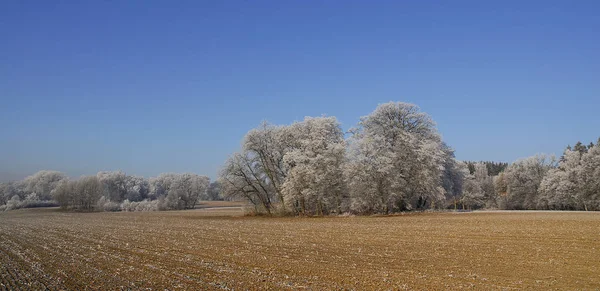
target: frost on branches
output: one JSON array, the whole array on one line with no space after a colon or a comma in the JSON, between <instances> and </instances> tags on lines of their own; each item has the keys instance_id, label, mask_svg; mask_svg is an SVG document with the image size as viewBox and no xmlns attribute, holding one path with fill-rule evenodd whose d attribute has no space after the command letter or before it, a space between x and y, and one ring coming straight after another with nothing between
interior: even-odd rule
<instances>
[{"instance_id":1,"label":"frost on branches","mask_svg":"<svg viewBox=\"0 0 600 291\"><path fill-rule=\"evenodd\" d=\"M249 132L244 139L243 147L241 151L232 155L227 161L220 174L220 183L224 197L243 197L253 204L256 211L264 211L270 214L276 209L284 213L307 214L325 214L334 211L341 212L343 199L343 165L345 149L343 133L337 120L332 117L323 117L315 118L307 117L304 121L295 123L289 126L276 126L265 123Z\"/></svg>"},{"instance_id":2,"label":"frost on branches","mask_svg":"<svg viewBox=\"0 0 600 291\"><path fill-rule=\"evenodd\" d=\"M84 211L142 211L192 209L200 199L242 199L248 201L254 213L305 215L352 214L383 214L405 211L429 209L539 209L562 210L600 210L600 141L586 145L579 142L572 148L568 147L557 163L552 156L538 155L518 160L511 164L490 162L464 162L456 159L452 148L444 143L431 117L412 104L397 102L389 102L378 106L372 113L361 118L356 127L345 133L335 117L308 117L288 125L275 125L264 122L244 135L240 150L229 157L220 171L217 181L210 183L209 177L192 174L163 173L151 179L126 174L120 171L100 172L95 175L72 180L63 173L52 171L41 171L20 181L0 183L0 211L29 207L60 206L65 209Z\"/></svg>"},{"instance_id":3,"label":"frost on branches","mask_svg":"<svg viewBox=\"0 0 600 291\"><path fill-rule=\"evenodd\" d=\"M352 211L360 213L382 213L431 207L443 201L445 191L442 185L442 175L444 168L446 154L443 149L441 138L437 132L434 123L428 115L420 111L416 105L398 102L391 102L378 106L373 113L362 118L357 128L353 129L349 144L347 172L347 179L352 198Z\"/></svg>"},{"instance_id":4,"label":"frost on branches","mask_svg":"<svg viewBox=\"0 0 600 291\"><path fill-rule=\"evenodd\" d=\"M334 212L338 214L342 212L346 189L344 183L343 169L345 156L345 144L343 132L335 117L306 117L304 121L295 123L286 128L286 136L290 141L290 146L284 157L284 161L288 174L282 188L286 201L295 214L313 214L320 215Z\"/></svg>"}]
</instances>

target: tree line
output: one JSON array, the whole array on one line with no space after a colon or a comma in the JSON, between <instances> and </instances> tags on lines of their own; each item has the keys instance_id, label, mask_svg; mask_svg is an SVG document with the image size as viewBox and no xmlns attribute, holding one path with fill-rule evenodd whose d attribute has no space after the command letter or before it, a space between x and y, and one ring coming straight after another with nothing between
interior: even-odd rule
<instances>
[{"instance_id":1,"label":"tree line","mask_svg":"<svg viewBox=\"0 0 600 291\"><path fill-rule=\"evenodd\" d=\"M209 177L188 173L181 174L171 173L164 173L156 177L148 179L139 176L127 175L120 171L110 171L100 172L93 176L85 176L75 180L69 179L63 172L43 170L20 181L0 183L0 210L8 210L32 207L57 206L67 210L86 211L145 211L185 209L193 208L199 199L220 200L218 182L210 183Z\"/></svg>"},{"instance_id":2,"label":"tree line","mask_svg":"<svg viewBox=\"0 0 600 291\"><path fill-rule=\"evenodd\" d=\"M289 125L275 125L264 122L258 127L249 131L243 139L241 149L230 156L219 175L223 197L246 198L253 206L255 212L270 214L319 215L348 213L359 214L385 214L403 211L430 209L478 209L482 208L505 209L537 209L600 210L600 145L591 143L587 147L578 142L573 149L567 148L559 162L552 156L538 155L510 163L457 161L453 149L444 143L431 118L412 103L390 102L378 106L372 113L361 118L356 127L350 129L348 139L335 117L309 117Z\"/></svg>"},{"instance_id":3,"label":"tree line","mask_svg":"<svg viewBox=\"0 0 600 291\"><path fill-rule=\"evenodd\" d=\"M54 171L41 171L21 181L0 183L0 210L57 205L65 209L87 211L143 211L193 208L199 199L243 199L249 202L254 213L293 215L364 214L386 214L404 211L431 209L519 209L600 210L600 141L586 145L579 142L573 147L568 146L559 159L545 155L537 155L510 163L460 161L455 158L454 150L443 141L431 117L412 103L390 102L378 106L372 113L361 118L356 126L345 133L335 117L309 117L289 125L275 125L264 122L244 136L240 150L230 155L219 173L218 181L211 183L208 177L194 174L164 174L148 179L119 172L100 172L96 175L70 180L62 173Z\"/></svg>"},{"instance_id":4,"label":"tree line","mask_svg":"<svg viewBox=\"0 0 600 291\"><path fill-rule=\"evenodd\" d=\"M508 168L509 163L504 162L484 161L477 162L471 161L464 161L467 165L470 174L474 174L476 168L475 166L476 164L481 163L485 165L490 176L495 176L506 169L507 166Z\"/></svg>"}]
</instances>

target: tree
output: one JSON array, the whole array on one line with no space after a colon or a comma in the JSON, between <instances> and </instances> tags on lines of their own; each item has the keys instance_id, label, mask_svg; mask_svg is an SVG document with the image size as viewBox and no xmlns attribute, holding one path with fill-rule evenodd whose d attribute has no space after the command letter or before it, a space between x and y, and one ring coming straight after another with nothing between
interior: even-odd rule
<instances>
[{"instance_id":1,"label":"tree","mask_svg":"<svg viewBox=\"0 0 600 291\"><path fill-rule=\"evenodd\" d=\"M473 176L474 179L480 189L482 196L483 194L482 200L487 208L497 207L497 196L494 190L493 178L488 175L488 164L481 162L475 164L475 170Z\"/></svg>"},{"instance_id":2,"label":"tree","mask_svg":"<svg viewBox=\"0 0 600 291\"><path fill-rule=\"evenodd\" d=\"M568 146L565 151L557 167L548 171L541 184L539 191L540 197L537 207L547 209L584 210L596 210L600 209L600 182L598 182L600 177L600 153L599 146L591 144L587 147L583 146L579 141L572 150Z\"/></svg>"},{"instance_id":3,"label":"tree","mask_svg":"<svg viewBox=\"0 0 600 291\"><path fill-rule=\"evenodd\" d=\"M586 146L579 141L575 144L573 150L578 152L582 154L586 153L588 149Z\"/></svg>"},{"instance_id":4,"label":"tree","mask_svg":"<svg viewBox=\"0 0 600 291\"><path fill-rule=\"evenodd\" d=\"M399 102L389 102L378 106L374 112L362 118L357 128L353 130L349 150L349 163L347 169L347 175L352 193L354 210L358 212L368 212L387 213L391 211L406 210L425 207L429 203L443 200L443 190L441 180L444 158L441 140L434 123L428 115L420 111L416 105Z\"/></svg>"},{"instance_id":5,"label":"tree","mask_svg":"<svg viewBox=\"0 0 600 291\"><path fill-rule=\"evenodd\" d=\"M537 155L525 159L519 160L509 165L505 171L505 176L507 187L507 197L505 206L509 209L535 209L537 205L538 188L547 172L555 166L555 158L544 155Z\"/></svg>"},{"instance_id":6,"label":"tree","mask_svg":"<svg viewBox=\"0 0 600 291\"><path fill-rule=\"evenodd\" d=\"M76 188L77 182L65 180L62 180L57 186L53 192L53 196L54 198L60 206L62 208L66 210L71 208L75 205L76 193Z\"/></svg>"},{"instance_id":7,"label":"tree","mask_svg":"<svg viewBox=\"0 0 600 291\"><path fill-rule=\"evenodd\" d=\"M492 177L497 175L505 169L508 165L508 163L501 162L485 161L476 162L470 161L466 161L467 165L468 165L469 171L472 175L475 171L475 166L477 163L481 163L485 165L487 169L488 173L488 175Z\"/></svg>"},{"instance_id":8,"label":"tree","mask_svg":"<svg viewBox=\"0 0 600 291\"><path fill-rule=\"evenodd\" d=\"M0 183L0 199L1 205L6 203L15 196L19 196L19 199L24 199L26 195L26 190L25 192L26 184L22 181L9 181L11 182Z\"/></svg>"},{"instance_id":9,"label":"tree","mask_svg":"<svg viewBox=\"0 0 600 291\"><path fill-rule=\"evenodd\" d=\"M284 154L284 161L289 170L286 178L282 186L282 190L285 200L297 214L315 214L320 215L332 212L341 213L345 190L343 169L345 157L345 144L343 132L338 121L335 117L307 117L301 122L297 122L286 128L289 137L293 142L288 143L290 150Z\"/></svg>"},{"instance_id":10,"label":"tree","mask_svg":"<svg viewBox=\"0 0 600 291\"><path fill-rule=\"evenodd\" d=\"M127 175L120 171L105 171L99 172L96 176L103 185L104 189L104 195L112 201L117 202L123 202L126 198L128 190L127 187Z\"/></svg>"},{"instance_id":11,"label":"tree","mask_svg":"<svg viewBox=\"0 0 600 291\"><path fill-rule=\"evenodd\" d=\"M85 176L76 181L72 181L62 180L57 186L53 194L54 198L63 209L69 209L87 211L93 211L104 192L104 188L97 176Z\"/></svg>"},{"instance_id":12,"label":"tree","mask_svg":"<svg viewBox=\"0 0 600 291\"><path fill-rule=\"evenodd\" d=\"M209 178L205 176L200 176L195 174L185 173L186 174L177 175L170 187L166 200L167 207L170 209L193 209L201 196L206 194L206 191L210 182Z\"/></svg>"},{"instance_id":13,"label":"tree","mask_svg":"<svg viewBox=\"0 0 600 291\"><path fill-rule=\"evenodd\" d=\"M250 130L244 138L242 149L228 159L220 174L219 181L223 188L224 197L243 197L252 203L255 207L255 211L265 211L270 215L274 206L273 202L279 202L284 213L286 209L286 202L282 190L288 170L284 162L284 156L290 149L292 138L289 131L283 126L276 126L263 122L258 128Z\"/></svg>"},{"instance_id":14,"label":"tree","mask_svg":"<svg viewBox=\"0 0 600 291\"><path fill-rule=\"evenodd\" d=\"M221 185L218 181L214 181L209 184L207 191L207 199L215 201L216 200L223 200L223 198L221 195Z\"/></svg>"},{"instance_id":15,"label":"tree","mask_svg":"<svg viewBox=\"0 0 600 291\"><path fill-rule=\"evenodd\" d=\"M445 192L447 202L456 210L459 199L460 200L463 193L464 181L469 174L469 170L466 163L458 161L454 158L454 152L448 146L444 146L444 151L446 154L442 179L442 186Z\"/></svg>"},{"instance_id":16,"label":"tree","mask_svg":"<svg viewBox=\"0 0 600 291\"><path fill-rule=\"evenodd\" d=\"M158 199L162 197L166 197L173 183L177 179L178 174L172 173L162 173L157 177L149 179L149 197L152 199Z\"/></svg>"},{"instance_id":17,"label":"tree","mask_svg":"<svg viewBox=\"0 0 600 291\"><path fill-rule=\"evenodd\" d=\"M571 210L580 209L578 200L581 190L577 180L581 172L581 152L567 149L564 153L562 158L557 167L551 169L547 172L540 185L538 203L538 208L543 209L550 209Z\"/></svg>"},{"instance_id":18,"label":"tree","mask_svg":"<svg viewBox=\"0 0 600 291\"><path fill-rule=\"evenodd\" d=\"M143 200L149 197L151 189L151 186L148 180L142 177L127 175L121 171L103 171L96 175L103 185L104 189L104 196L111 201L116 202L122 202L125 200L133 201L134 202Z\"/></svg>"},{"instance_id":19,"label":"tree","mask_svg":"<svg viewBox=\"0 0 600 291\"><path fill-rule=\"evenodd\" d=\"M583 205L585 210L600 210L600 143L595 144L589 151L582 156L581 163L581 174L577 181L580 185L581 189L579 199Z\"/></svg>"},{"instance_id":20,"label":"tree","mask_svg":"<svg viewBox=\"0 0 600 291\"><path fill-rule=\"evenodd\" d=\"M281 189L287 174L287 169L284 164L284 155L289 149L290 138L289 133L284 127L271 125L264 121L259 127L248 132L244 138L243 149L248 154L255 157L256 165L256 170L267 179L266 182L270 184L272 190L285 211L285 200Z\"/></svg>"},{"instance_id":21,"label":"tree","mask_svg":"<svg viewBox=\"0 0 600 291\"><path fill-rule=\"evenodd\" d=\"M126 194L125 195L125 199L131 201L135 202L137 201L141 201L147 198L149 194L150 190L150 186L148 180L142 177L136 176L126 176L125 183Z\"/></svg>"},{"instance_id":22,"label":"tree","mask_svg":"<svg viewBox=\"0 0 600 291\"><path fill-rule=\"evenodd\" d=\"M506 209L508 204L508 197L507 182L505 174L505 172L500 172L498 175L493 177L494 192L495 192L497 199L497 203L498 207L502 209Z\"/></svg>"},{"instance_id":23,"label":"tree","mask_svg":"<svg viewBox=\"0 0 600 291\"><path fill-rule=\"evenodd\" d=\"M275 190L267 175L263 172L260 158L248 151L241 151L229 157L219 175L219 182L222 186L222 193L225 198L243 198L249 201L254 207L255 212L261 212L264 210L269 216L272 212L272 201L275 195Z\"/></svg>"},{"instance_id":24,"label":"tree","mask_svg":"<svg viewBox=\"0 0 600 291\"><path fill-rule=\"evenodd\" d=\"M25 190L27 194L36 193L40 200L52 200L52 196L51 192L56 188L59 183L67 178L65 174L57 171L50 171L45 170L37 172L33 175L26 178L23 182L25 186Z\"/></svg>"},{"instance_id":25,"label":"tree","mask_svg":"<svg viewBox=\"0 0 600 291\"><path fill-rule=\"evenodd\" d=\"M93 210L97 202L103 194L104 190L103 186L99 179L95 176L89 176L80 178L77 182L75 190L77 194L74 207L80 210L89 211Z\"/></svg>"},{"instance_id":26,"label":"tree","mask_svg":"<svg viewBox=\"0 0 600 291\"><path fill-rule=\"evenodd\" d=\"M465 179L463 187L463 194L461 198L462 206L463 209L467 208L470 210L474 208L478 208L483 206L485 202L485 194L482 188L480 183L479 183L474 175L468 175Z\"/></svg>"}]
</instances>

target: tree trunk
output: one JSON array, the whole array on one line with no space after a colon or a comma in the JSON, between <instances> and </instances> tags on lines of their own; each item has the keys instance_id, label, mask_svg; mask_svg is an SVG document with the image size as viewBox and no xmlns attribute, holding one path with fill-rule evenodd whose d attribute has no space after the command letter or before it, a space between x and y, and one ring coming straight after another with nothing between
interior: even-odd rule
<instances>
[{"instance_id":1,"label":"tree trunk","mask_svg":"<svg viewBox=\"0 0 600 291\"><path fill-rule=\"evenodd\" d=\"M321 216L323 215L322 204L321 200L319 198L318 203L317 207L318 207L317 211L317 215Z\"/></svg>"}]
</instances>

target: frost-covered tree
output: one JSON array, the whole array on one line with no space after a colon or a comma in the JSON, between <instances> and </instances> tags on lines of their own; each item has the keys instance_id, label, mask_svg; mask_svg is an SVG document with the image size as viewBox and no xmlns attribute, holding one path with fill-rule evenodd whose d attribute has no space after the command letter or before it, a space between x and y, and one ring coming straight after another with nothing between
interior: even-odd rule
<instances>
[{"instance_id":1,"label":"frost-covered tree","mask_svg":"<svg viewBox=\"0 0 600 291\"><path fill-rule=\"evenodd\" d=\"M206 194L206 191L210 182L209 177L189 173L185 173L176 176L169 188L168 194L165 200L166 204L169 209L193 209L200 197Z\"/></svg>"},{"instance_id":2,"label":"frost-covered tree","mask_svg":"<svg viewBox=\"0 0 600 291\"><path fill-rule=\"evenodd\" d=\"M94 176L86 176L88 177L83 177L78 180L75 188L76 196L74 208L81 210L88 211L93 210L97 202L102 196L104 192L104 188L98 177Z\"/></svg>"},{"instance_id":3,"label":"frost-covered tree","mask_svg":"<svg viewBox=\"0 0 600 291\"><path fill-rule=\"evenodd\" d=\"M76 196L76 190L77 182L75 181L62 180L62 181L58 183L57 187L54 189L53 194L54 200L59 204L61 208L66 209L72 208L75 204Z\"/></svg>"},{"instance_id":4,"label":"frost-covered tree","mask_svg":"<svg viewBox=\"0 0 600 291\"><path fill-rule=\"evenodd\" d=\"M127 175L121 171L101 172L94 176L84 176L77 180L71 181L62 173L54 171L41 171L21 181L0 183L0 206L10 202L10 206L4 206L0 209L12 209L30 207L45 207L58 205L67 210L75 210L90 211L94 210L107 211L117 211L125 209L129 211L145 211L161 209L182 209L193 208L200 197L205 197L209 181L209 177L192 174L179 174L165 173L149 180L142 177ZM43 201L40 197L46 197Z\"/></svg>"},{"instance_id":5,"label":"frost-covered tree","mask_svg":"<svg viewBox=\"0 0 600 291\"><path fill-rule=\"evenodd\" d=\"M597 144L589 149L582 157L581 164L581 174L577 182L581 185L580 200L583 205L585 210L600 210L600 138Z\"/></svg>"},{"instance_id":6,"label":"frost-covered tree","mask_svg":"<svg viewBox=\"0 0 600 291\"><path fill-rule=\"evenodd\" d=\"M538 202L538 190L543 179L547 172L555 166L555 161L554 157L543 155L538 155L524 159L519 160L509 165L504 172L507 187L506 208L511 209L536 209Z\"/></svg>"},{"instance_id":7,"label":"frost-covered tree","mask_svg":"<svg viewBox=\"0 0 600 291\"><path fill-rule=\"evenodd\" d=\"M66 174L56 171L52 171L45 170L35 173L35 174L24 179L25 191L28 194L35 193L40 200L53 200L51 193L57 186L61 181L67 179Z\"/></svg>"},{"instance_id":8,"label":"frost-covered tree","mask_svg":"<svg viewBox=\"0 0 600 291\"><path fill-rule=\"evenodd\" d=\"M485 207L489 208L493 208L497 206L497 196L494 190L493 177L488 175L488 168L486 164L481 162L475 164L475 170L473 174L475 181L479 186L483 195L483 202Z\"/></svg>"},{"instance_id":9,"label":"frost-covered tree","mask_svg":"<svg viewBox=\"0 0 600 291\"><path fill-rule=\"evenodd\" d=\"M544 178L539 189L540 198L538 202L538 207L545 209L578 210L600 210L600 151L598 146L592 146L584 150L582 145L579 141L572 150L567 148L562 156L557 168L550 170Z\"/></svg>"},{"instance_id":10,"label":"frost-covered tree","mask_svg":"<svg viewBox=\"0 0 600 291\"><path fill-rule=\"evenodd\" d=\"M209 184L207 191L206 199L215 201L218 200L223 200L223 198L221 194L221 185L218 181L214 181Z\"/></svg>"},{"instance_id":11,"label":"frost-covered tree","mask_svg":"<svg viewBox=\"0 0 600 291\"><path fill-rule=\"evenodd\" d=\"M282 190L283 184L287 175L287 169L284 164L284 155L289 149L290 144L292 141L289 130L287 132L284 126L276 126L263 122L259 127L248 132L244 139L243 146L243 151L250 155L255 157L257 162L257 169L267 178L267 182L271 185L272 190L285 211L285 201Z\"/></svg>"},{"instance_id":12,"label":"frost-covered tree","mask_svg":"<svg viewBox=\"0 0 600 291\"><path fill-rule=\"evenodd\" d=\"M15 195L8 200L6 204L5 211L8 211L20 208L21 202L21 198L17 195Z\"/></svg>"},{"instance_id":13,"label":"frost-covered tree","mask_svg":"<svg viewBox=\"0 0 600 291\"><path fill-rule=\"evenodd\" d=\"M117 202L121 202L125 200L128 192L127 185L128 176L124 172L120 171L104 171L98 173L96 175L99 180L103 185L104 189L104 196L105 196L112 201Z\"/></svg>"},{"instance_id":14,"label":"frost-covered tree","mask_svg":"<svg viewBox=\"0 0 600 291\"><path fill-rule=\"evenodd\" d=\"M445 155L440 137L431 118L426 114L420 111L416 105L398 102L392 102L379 105L375 111L369 115L362 118L357 128L352 131L349 148L349 161L347 169L347 177L353 200L352 205L354 211L372 213L386 213L393 211L425 207L429 204L443 200L444 191L441 181Z\"/></svg>"},{"instance_id":15,"label":"frost-covered tree","mask_svg":"<svg viewBox=\"0 0 600 291\"><path fill-rule=\"evenodd\" d=\"M581 191L578 179L581 173L581 160L582 152L567 149L564 153L557 167L549 170L546 174L541 183L538 191L539 195L537 203L538 208L543 209L575 210L579 208L579 198Z\"/></svg>"},{"instance_id":16,"label":"frost-covered tree","mask_svg":"<svg viewBox=\"0 0 600 291\"><path fill-rule=\"evenodd\" d=\"M448 206L452 206L456 210L458 202L461 198L463 190L464 179L469 173L466 163L456 160L453 149L444 143L442 145L442 149L444 153L444 160L442 176L442 184L446 197L446 202Z\"/></svg>"},{"instance_id":17,"label":"frost-covered tree","mask_svg":"<svg viewBox=\"0 0 600 291\"><path fill-rule=\"evenodd\" d=\"M12 181L8 182L0 183L0 199L1 205L6 203L15 196L18 196L20 200L25 198L26 194L26 189L25 191L26 185L21 181Z\"/></svg>"},{"instance_id":18,"label":"frost-covered tree","mask_svg":"<svg viewBox=\"0 0 600 291\"><path fill-rule=\"evenodd\" d=\"M166 197L169 191L171 186L179 174L171 173L161 173L158 177L150 178L149 181L149 197L152 199L157 199L161 197Z\"/></svg>"},{"instance_id":19,"label":"frost-covered tree","mask_svg":"<svg viewBox=\"0 0 600 291\"><path fill-rule=\"evenodd\" d=\"M290 150L284 154L284 161L289 170L282 187L285 200L293 211L298 214L315 214L320 215L333 212L341 213L344 200L345 189L343 168L345 160L345 147L344 134L336 117L307 117L301 122L297 122L286 128L289 137L292 141L289 145Z\"/></svg>"},{"instance_id":20,"label":"frost-covered tree","mask_svg":"<svg viewBox=\"0 0 600 291\"><path fill-rule=\"evenodd\" d=\"M127 175L121 171L103 171L96 175L103 185L104 189L104 196L111 201L120 203L125 200L134 201L140 201L149 197L150 193L150 184L148 180L142 177Z\"/></svg>"},{"instance_id":21,"label":"frost-covered tree","mask_svg":"<svg viewBox=\"0 0 600 291\"><path fill-rule=\"evenodd\" d=\"M507 208L506 206L508 202L507 183L506 179L505 174L504 172L500 172L498 175L493 177L493 179L494 191L497 198L497 204L499 208L503 209Z\"/></svg>"},{"instance_id":22,"label":"frost-covered tree","mask_svg":"<svg viewBox=\"0 0 600 291\"><path fill-rule=\"evenodd\" d=\"M96 208L97 204L104 192L104 187L97 176L85 176L76 181L61 180L53 192L54 199L56 200L63 209L69 209L87 211L91 211Z\"/></svg>"},{"instance_id":23,"label":"frost-covered tree","mask_svg":"<svg viewBox=\"0 0 600 291\"><path fill-rule=\"evenodd\" d=\"M491 208L496 206L496 198L497 196L494 190L493 178L488 175L488 168L486 163L480 162L475 163L463 163L466 174L464 176L464 180L462 190L462 195L460 200L462 204L462 209L473 209L485 207ZM472 173L469 173L468 166L472 166Z\"/></svg>"},{"instance_id":24,"label":"frost-covered tree","mask_svg":"<svg viewBox=\"0 0 600 291\"><path fill-rule=\"evenodd\" d=\"M149 194L150 190L149 180L139 176L127 176L125 183L126 192L125 199L134 202L141 201L147 198Z\"/></svg>"},{"instance_id":25,"label":"frost-covered tree","mask_svg":"<svg viewBox=\"0 0 600 291\"><path fill-rule=\"evenodd\" d=\"M255 207L255 211L265 211L270 215L275 202L279 202L284 212L286 203L282 191L282 187L287 175L287 169L284 163L284 155L289 149L292 141L288 131L282 126L276 126L263 122L259 127L248 132L244 138L242 149L229 158L220 173L219 180L222 186L222 192L224 196L229 198L238 197L248 199Z\"/></svg>"},{"instance_id":26,"label":"frost-covered tree","mask_svg":"<svg viewBox=\"0 0 600 291\"><path fill-rule=\"evenodd\" d=\"M230 156L226 162L219 175L219 182L222 188L221 192L224 198L243 198L250 202L254 207L255 212L260 212L264 211L268 214L272 214L273 203L276 193L274 187L269 178L262 169L260 158L254 154L248 151L241 151Z\"/></svg>"},{"instance_id":27,"label":"frost-covered tree","mask_svg":"<svg viewBox=\"0 0 600 291\"><path fill-rule=\"evenodd\" d=\"M478 208L482 207L485 203L485 194L481 186L481 184L474 175L469 174L465 179L463 187L463 194L461 198L462 208L470 210L474 208Z\"/></svg>"},{"instance_id":28,"label":"frost-covered tree","mask_svg":"<svg viewBox=\"0 0 600 291\"><path fill-rule=\"evenodd\" d=\"M9 199L6 194L8 191L8 187L9 183L5 182L4 183L0 183L0 205L2 205L6 204Z\"/></svg>"}]
</instances>

